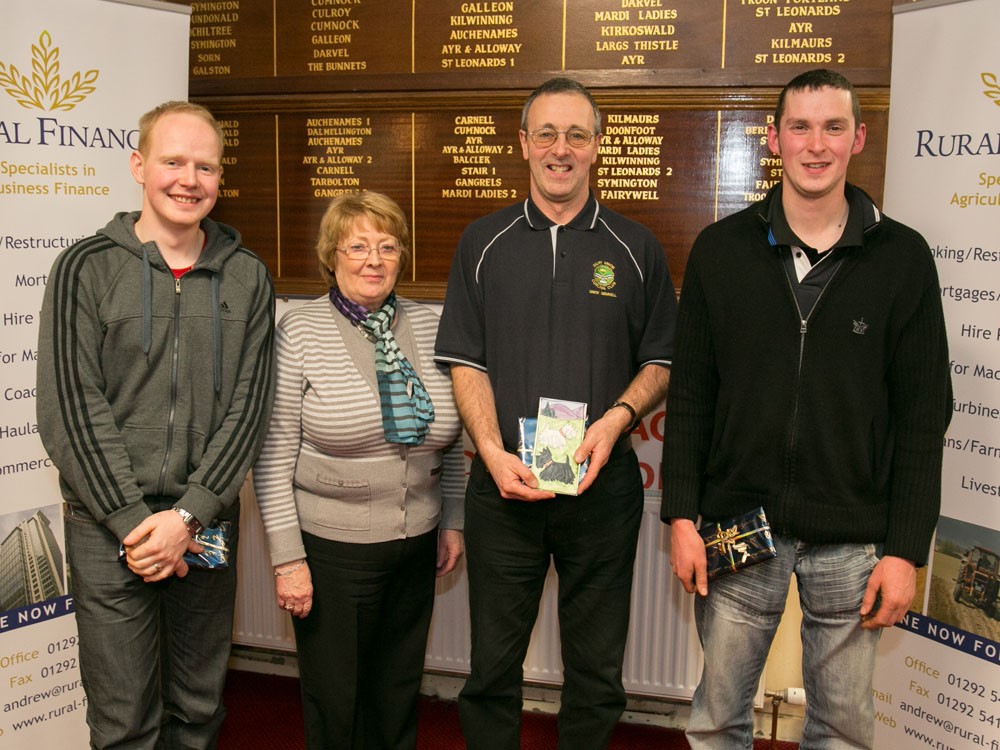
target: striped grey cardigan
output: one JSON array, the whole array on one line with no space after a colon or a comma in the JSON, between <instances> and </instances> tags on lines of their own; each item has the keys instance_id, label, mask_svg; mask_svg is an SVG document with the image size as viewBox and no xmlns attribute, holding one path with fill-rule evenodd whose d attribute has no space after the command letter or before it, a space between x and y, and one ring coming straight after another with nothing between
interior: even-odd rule
<instances>
[{"instance_id":1,"label":"striped grey cardigan","mask_svg":"<svg viewBox=\"0 0 1000 750\"><path fill-rule=\"evenodd\" d=\"M276 343L278 363L277 388L272 419L263 450L254 470L254 484L274 566L304 557L301 531L341 542L372 543L420 535L436 527L462 529L465 469L460 420L452 396L450 374L432 361L438 318L432 310L400 297L393 332L401 348L418 373L434 404L436 418L422 446L407 446L384 442L372 344L323 296L285 314L277 328Z\"/></svg>"}]
</instances>

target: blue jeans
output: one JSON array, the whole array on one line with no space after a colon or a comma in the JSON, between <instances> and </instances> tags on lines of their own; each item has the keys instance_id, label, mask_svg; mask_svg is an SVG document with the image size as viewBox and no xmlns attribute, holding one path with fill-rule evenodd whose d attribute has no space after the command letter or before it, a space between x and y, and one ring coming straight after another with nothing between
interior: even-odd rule
<instances>
[{"instance_id":1,"label":"blue jeans","mask_svg":"<svg viewBox=\"0 0 1000 750\"><path fill-rule=\"evenodd\" d=\"M687 735L693 750L730 750L753 747L753 700L765 661L785 605L791 574L796 575L802 610L803 677L807 703L801 750L842 750L872 747L874 736L874 711L871 682L880 630L862 630L858 613L869 576L878 560L874 544L813 545L775 535L776 558L711 582L707 598L696 597L695 616L706 663L693 700Z\"/></svg>"},{"instance_id":2,"label":"blue jeans","mask_svg":"<svg viewBox=\"0 0 1000 750\"><path fill-rule=\"evenodd\" d=\"M67 507L65 518L67 553L78 628L81 677L88 700L87 711L91 747L160 750L214 748L225 712L221 702L230 651L236 584L236 556L239 504L223 516L234 522L231 549L233 564L226 570L191 569L185 578L171 577L161 582L145 583L118 560L119 539L84 512Z\"/></svg>"},{"instance_id":3,"label":"blue jeans","mask_svg":"<svg viewBox=\"0 0 1000 750\"><path fill-rule=\"evenodd\" d=\"M634 562L643 504L643 490L636 455L630 450L606 463L593 486L579 497L563 496L535 503L503 499L478 456L473 462L466 494L465 532L471 624L471 673L458 699L462 732L469 750L516 750L520 748L523 666L551 559L558 573L558 610L564 677L558 721L558 750L595 750L605 747L627 703L622 682L622 664L628 628Z\"/></svg>"}]
</instances>

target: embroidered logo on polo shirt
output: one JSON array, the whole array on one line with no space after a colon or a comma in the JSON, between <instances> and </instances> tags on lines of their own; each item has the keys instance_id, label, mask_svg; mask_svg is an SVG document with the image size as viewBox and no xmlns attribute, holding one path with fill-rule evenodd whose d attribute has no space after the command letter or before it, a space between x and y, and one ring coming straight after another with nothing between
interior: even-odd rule
<instances>
[{"instance_id":1,"label":"embroidered logo on polo shirt","mask_svg":"<svg viewBox=\"0 0 1000 750\"><path fill-rule=\"evenodd\" d=\"M863 317L860 321L856 320L853 321L853 333L860 335L865 335L868 327L868 324L864 322Z\"/></svg>"},{"instance_id":2,"label":"embroidered logo on polo shirt","mask_svg":"<svg viewBox=\"0 0 1000 750\"><path fill-rule=\"evenodd\" d=\"M593 274L592 283L596 288L602 292L608 292L615 287L615 269L613 264L605 261L599 261L593 264Z\"/></svg>"}]
</instances>

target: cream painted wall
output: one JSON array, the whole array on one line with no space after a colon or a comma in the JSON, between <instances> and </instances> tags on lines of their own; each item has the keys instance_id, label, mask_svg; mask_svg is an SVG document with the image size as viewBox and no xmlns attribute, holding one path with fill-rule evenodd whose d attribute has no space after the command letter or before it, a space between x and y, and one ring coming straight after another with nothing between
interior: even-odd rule
<instances>
[{"instance_id":1,"label":"cream painted wall","mask_svg":"<svg viewBox=\"0 0 1000 750\"><path fill-rule=\"evenodd\" d=\"M802 653L799 631L801 620L801 609L794 578L786 602L785 613L777 631L765 668L764 681L765 691L776 691L791 687L802 687Z\"/></svg>"}]
</instances>

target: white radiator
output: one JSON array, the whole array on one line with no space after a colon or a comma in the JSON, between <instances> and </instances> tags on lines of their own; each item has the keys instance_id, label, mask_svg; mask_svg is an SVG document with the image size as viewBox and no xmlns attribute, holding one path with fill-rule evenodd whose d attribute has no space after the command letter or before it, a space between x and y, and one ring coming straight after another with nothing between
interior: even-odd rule
<instances>
[{"instance_id":1,"label":"white radiator","mask_svg":"<svg viewBox=\"0 0 1000 750\"><path fill-rule=\"evenodd\" d=\"M233 642L240 645L291 651L295 651L294 632L291 623L291 616L277 607L273 570L268 553L262 522L256 501L251 480L248 476L241 491L240 536L238 551L238 584L234 623Z\"/></svg>"},{"instance_id":2,"label":"white radiator","mask_svg":"<svg viewBox=\"0 0 1000 750\"><path fill-rule=\"evenodd\" d=\"M658 493L648 493L640 533L633 586L631 623L624 665L624 685L629 694L685 699L691 698L701 670L701 655L693 620L692 596L687 595L669 570L668 528L660 522ZM234 628L234 642L241 645L293 651L296 647L290 617L275 605L273 572L266 551L261 522L249 482L244 489L239 556L240 579ZM425 665L429 670L468 673L470 643L466 577L463 563L455 573L438 581L435 608ZM557 684L563 680L556 610L557 578L551 569L524 667L526 681Z\"/></svg>"}]
</instances>

